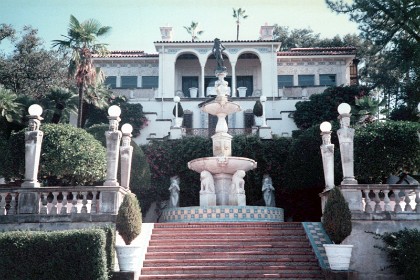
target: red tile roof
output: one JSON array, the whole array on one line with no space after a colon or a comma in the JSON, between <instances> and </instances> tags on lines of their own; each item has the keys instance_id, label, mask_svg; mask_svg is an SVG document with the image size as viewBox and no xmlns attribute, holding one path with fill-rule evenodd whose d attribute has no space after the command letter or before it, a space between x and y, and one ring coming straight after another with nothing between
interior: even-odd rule
<instances>
[{"instance_id":1,"label":"red tile roof","mask_svg":"<svg viewBox=\"0 0 420 280\"><path fill-rule=\"evenodd\" d=\"M270 42L276 42L278 43L280 41L274 40L237 40L239 41L233 40L221 40L223 44L224 43L260 43L265 42L263 43ZM214 42L213 40L209 40L207 41L193 41L195 42L189 41L156 41L153 43L194 43L192 44L201 43L209 43L213 44Z\"/></svg>"},{"instance_id":2,"label":"red tile roof","mask_svg":"<svg viewBox=\"0 0 420 280\"><path fill-rule=\"evenodd\" d=\"M150 54L143 52L145 51L139 51L134 50L130 51L112 51L106 56L103 58L117 58L136 57L158 57L158 54ZM97 57L99 56L94 56Z\"/></svg>"},{"instance_id":3,"label":"red tile roof","mask_svg":"<svg viewBox=\"0 0 420 280\"><path fill-rule=\"evenodd\" d=\"M323 55L355 55L356 53L356 48L354 47L326 47L324 48L291 48L290 50L277 52L278 57L279 56L302 56Z\"/></svg>"}]
</instances>

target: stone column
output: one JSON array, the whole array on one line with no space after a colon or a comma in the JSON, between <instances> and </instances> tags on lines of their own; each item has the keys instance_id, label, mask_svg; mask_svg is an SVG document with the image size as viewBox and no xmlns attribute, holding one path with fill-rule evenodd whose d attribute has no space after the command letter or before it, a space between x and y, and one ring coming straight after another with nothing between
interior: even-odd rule
<instances>
[{"instance_id":1,"label":"stone column","mask_svg":"<svg viewBox=\"0 0 420 280\"><path fill-rule=\"evenodd\" d=\"M263 120L262 127L267 127L266 118L265 102L267 101L267 97L263 95L261 96L260 97L260 101L262 105L263 111L262 118Z\"/></svg>"},{"instance_id":2,"label":"stone column","mask_svg":"<svg viewBox=\"0 0 420 280\"><path fill-rule=\"evenodd\" d=\"M231 97L237 97L236 80L236 61L231 61L232 74L232 78L231 93Z\"/></svg>"},{"instance_id":3,"label":"stone column","mask_svg":"<svg viewBox=\"0 0 420 280\"><path fill-rule=\"evenodd\" d=\"M350 113L351 109L350 105L346 103L341 103L338 108L340 124L341 128L337 132L338 138L339 138L341 158L343 175L343 180L340 185L352 184L356 184L358 183L354 176L354 153L353 149L354 141L354 129L350 127Z\"/></svg>"},{"instance_id":4,"label":"stone column","mask_svg":"<svg viewBox=\"0 0 420 280\"><path fill-rule=\"evenodd\" d=\"M40 193L32 191L36 188L40 188L40 184L37 180L42 141L43 139L43 132L39 130L42 118L41 116L42 112L42 109L39 105L35 104L29 107L29 129L25 133L25 179L21 186L18 203L18 214L39 214L39 209Z\"/></svg>"},{"instance_id":5,"label":"stone column","mask_svg":"<svg viewBox=\"0 0 420 280\"><path fill-rule=\"evenodd\" d=\"M320 125L322 140L322 145L320 146L322 158L324 174L325 183L325 187L324 191L328 191L334 188L334 144L331 144L331 124L328 122L324 122Z\"/></svg>"},{"instance_id":6,"label":"stone column","mask_svg":"<svg viewBox=\"0 0 420 280\"><path fill-rule=\"evenodd\" d=\"M107 153L107 164L106 181L104 182L104 186L119 186L117 179L118 164L119 158L119 151L120 143L122 135L118 128L120 119L119 116L121 112L120 107L114 105L109 108L108 112L109 116L108 115L109 123L109 131L105 132L106 139Z\"/></svg>"},{"instance_id":7,"label":"stone column","mask_svg":"<svg viewBox=\"0 0 420 280\"><path fill-rule=\"evenodd\" d=\"M40 115L42 114L42 109L40 105L35 104L30 106L28 110L29 114L29 129L25 133L25 177L24 181L21 186L25 188L35 188L40 187L40 183L37 180L42 141L43 139L43 132L39 130L40 124L43 119Z\"/></svg>"},{"instance_id":8,"label":"stone column","mask_svg":"<svg viewBox=\"0 0 420 280\"><path fill-rule=\"evenodd\" d=\"M121 165L121 185L127 189L129 189L130 184L131 168L133 148L131 145L131 133L133 129L131 125L129 124L125 124L121 127L122 135L122 146L120 147Z\"/></svg>"}]
</instances>

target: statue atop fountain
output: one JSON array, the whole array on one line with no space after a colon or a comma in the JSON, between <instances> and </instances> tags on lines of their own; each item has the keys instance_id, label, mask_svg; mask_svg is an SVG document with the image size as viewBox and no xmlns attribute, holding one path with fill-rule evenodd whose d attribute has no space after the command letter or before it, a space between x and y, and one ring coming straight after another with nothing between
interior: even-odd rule
<instances>
[{"instance_id":1,"label":"statue atop fountain","mask_svg":"<svg viewBox=\"0 0 420 280\"><path fill-rule=\"evenodd\" d=\"M237 206L246 205L245 200L245 194L243 177L245 176L245 172L253 169L257 167L257 163L252 159L240 157L233 157L231 145L232 136L228 134L228 128L226 120L226 116L233 114L242 110L238 104L228 101L228 97L231 93L227 83L224 79L227 74L226 67L223 66L223 53L224 48L219 39L216 38L214 43L213 52L216 58L217 64L215 74L218 79L215 84L217 96L214 100L203 105L200 109L209 114L217 116L218 119L214 135L212 136L213 148L213 157L200 158L193 160L188 163L189 168L201 174L206 174L206 176L201 176L201 185L207 185L211 175L214 182L214 192L200 191L200 206L236 205ZM202 180L206 180L205 184Z\"/></svg>"}]
</instances>

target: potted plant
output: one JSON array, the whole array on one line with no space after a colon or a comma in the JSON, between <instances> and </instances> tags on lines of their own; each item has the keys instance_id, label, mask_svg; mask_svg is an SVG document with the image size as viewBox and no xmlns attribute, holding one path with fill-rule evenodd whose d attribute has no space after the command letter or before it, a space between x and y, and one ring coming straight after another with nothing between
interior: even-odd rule
<instances>
[{"instance_id":1,"label":"potted plant","mask_svg":"<svg viewBox=\"0 0 420 280\"><path fill-rule=\"evenodd\" d=\"M116 245L116 249L120 270L121 271L135 271L139 269L139 261L141 258L141 246L137 245L131 244L134 239L140 234L142 223L142 215L138 200L136 196L133 193L129 192L124 197L122 204L120 205L116 221L116 229L124 241L125 245Z\"/></svg>"},{"instance_id":2,"label":"potted plant","mask_svg":"<svg viewBox=\"0 0 420 280\"><path fill-rule=\"evenodd\" d=\"M324 244L331 270L348 270L349 268L352 249L354 245L344 245L340 244L346 237L350 235L352 230L351 213L347 203L343 195L338 187L334 187L329 193L329 197L325 205L322 222L326 232L334 244Z\"/></svg>"},{"instance_id":3,"label":"potted plant","mask_svg":"<svg viewBox=\"0 0 420 280\"><path fill-rule=\"evenodd\" d=\"M254 103L253 111L255 123L256 126L261 126L263 122L262 118L261 118L263 115L263 108L262 104L260 100L257 100L255 104Z\"/></svg>"},{"instance_id":4,"label":"potted plant","mask_svg":"<svg viewBox=\"0 0 420 280\"><path fill-rule=\"evenodd\" d=\"M183 118L184 112L182 106L180 102L179 102L175 104L173 110L173 114L175 118L175 127L181 127L182 125ZM178 106L178 116L176 113L176 106Z\"/></svg>"}]
</instances>

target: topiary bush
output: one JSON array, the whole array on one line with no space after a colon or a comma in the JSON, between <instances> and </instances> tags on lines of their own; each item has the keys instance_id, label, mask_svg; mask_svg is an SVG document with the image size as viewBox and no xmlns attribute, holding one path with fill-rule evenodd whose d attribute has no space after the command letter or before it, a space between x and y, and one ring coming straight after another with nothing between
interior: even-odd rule
<instances>
[{"instance_id":1,"label":"topiary bush","mask_svg":"<svg viewBox=\"0 0 420 280\"><path fill-rule=\"evenodd\" d=\"M104 230L100 229L87 229L83 230L76 230L49 232L21 231L16 231L0 233L0 271L4 272L0 279L9 280L32 279L44 280L89 279L107 280L108 276L105 246L106 246L106 238Z\"/></svg>"},{"instance_id":2,"label":"topiary bush","mask_svg":"<svg viewBox=\"0 0 420 280\"><path fill-rule=\"evenodd\" d=\"M329 193L327 201L325 205L324 212L322 220L323 226L326 232L332 241L336 244L340 244L345 238L351 234L352 228L351 217L351 213L347 203L339 188L335 186Z\"/></svg>"},{"instance_id":3,"label":"topiary bush","mask_svg":"<svg viewBox=\"0 0 420 280\"><path fill-rule=\"evenodd\" d=\"M259 101L261 100L257 100L255 104L254 105L253 110L253 114L258 117L261 117L263 114L263 107L261 102Z\"/></svg>"},{"instance_id":4,"label":"topiary bush","mask_svg":"<svg viewBox=\"0 0 420 280\"><path fill-rule=\"evenodd\" d=\"M38 178L43 181L44 185L78 185L93 184L104 180L106 169L106 152L104 147L91 135L84 130L67 124L45 124L40 126L44 134L41 153L39 173ZM6 174L4 175L8 178L20 179L24 178L25 156L24 130L10 135L8 147L5 157Z\"/></svg>"},{"instance_id":5,"label":"topiary bush","mask_svg":"<svg viewBox=\"0 0 420 280\"><path fill-rule=\"evenodd\" d=\"M374 247L386 252L391 265L387 266L394 269L398 275L403 275L405 280L415 280L420 279L420 231L417 229L409 229L405 228L405 229L395 232L380 234L373 233L375 239L379 239L383 241L386 246L374 246Z\"/></svg>"},{"instance_id":6,"label":"topiary bush","mask_svg":"<svg viewBox=\"0 0 420 280\"><path fill-rule=\"evenodd\" d=\"M176 107L178 104L178 117L181 118L184 116L184 111L182 106L181 103L178 103L174 105L173 112L174 117L176 117Z\"/></svg>"},{"instance_id":7,"label":"topiary bush","mask_svg":"<svg viewBox=\"0 0 420 280\"><path fill-rule=\"evenodd\" d=\"M136 197L133 193L127 193L124 197L123 201L119 208L116 221L116 228L119 233L124 241L126 245L130 245L133 240L139 235L141 231L142 221L142 215L139 203Z\"/></svg>"}]
</instances>

